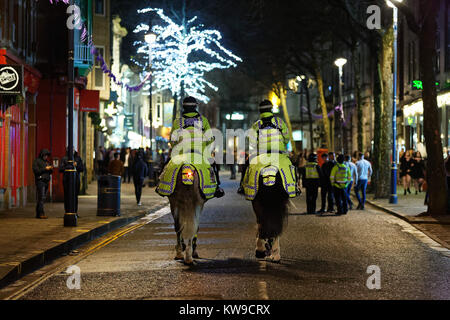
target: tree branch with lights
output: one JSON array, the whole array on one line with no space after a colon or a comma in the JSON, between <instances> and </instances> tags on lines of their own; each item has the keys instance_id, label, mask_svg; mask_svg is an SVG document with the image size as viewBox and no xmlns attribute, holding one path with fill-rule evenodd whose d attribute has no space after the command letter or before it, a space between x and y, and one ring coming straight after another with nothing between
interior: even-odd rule
<instances>
[{"instance_id":1,"label":"tree branch with lights","mask_svg":"<svg viewBox=\"0 0 450 320\"><path fill-rule=\"evenodd\" d=\"M215 91L219 89L205 78L206 74L212 70L236 67L238 62L242 62L242 59L235 55L221 44L222 37L219 31L205 28L203 24L199 24L196 16L179 24L166 15L162 9L154 8L148 8L137 11L141 14L155 14L159 16L161 23L151 27L147 24L141 23L135 28L134 33L147 33L151 31L157 35L157 39L153 44L149 44L144 41L135 41L138 57L132 61L147 71L151 70L154 85L158 91L169 90L173 97L180 97L185 93L205 103L209 101L207 93L208 88Z\"/></svg>"}]
</instances>

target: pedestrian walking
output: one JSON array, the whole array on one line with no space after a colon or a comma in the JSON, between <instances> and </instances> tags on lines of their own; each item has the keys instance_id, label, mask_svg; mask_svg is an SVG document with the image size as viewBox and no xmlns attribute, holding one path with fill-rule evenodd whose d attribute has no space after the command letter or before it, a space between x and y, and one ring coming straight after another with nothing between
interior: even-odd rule
<instances>
[{"instance_id":1,"label":"pedestrian walking","mask_svg":"<svg viewBox=\"0 0 450 320\"><path fill-rule=\"evenodd\" d=\"M357 210L364 210L366 199L366 191L369 180L373 173L371 163L365 159L364 153L363 155L362 151L359 155L359 159L356 164L357 172L357 182L355 187L355 191L358 201L358 205ZM361 191L361 197L359 192Z\"/></svg>"},{"instance_id":2,"label":"pedestrian walking","mask_svg":"<svg viewBox=\"0 0 450 320\"><path fill-rule=\"evenodd\" d=\"M33 161L32 167L35 178L37 203L36 208L36 218L41 219L45 219L49 218L45 215L44 209L44 205L48 190L52 172L53 168L48 162L48 157L50 156L50 152L46 149L42 149L39 154L38 158Z\"/></svg>"},{"instance_id":3,"label":"pedestrian walking","mask_svg":"<svg viewBox=\"0 0 450 320\"><path fill-rule=\"evenodd\" d=\"M322 170L323 178L321 184L321 206L320 213L324 213L326 210L327 200L328 202L328 212L334 212L334 195L332 185L330 179L331 172L333 168L336 164L335 158L335 154L336 153L332 152L322 154L322 158L323 162L321 169Z\"/></svg>"},{"instance_id":4,"label":"pedestrian walking","mask_svg":"<svg viewBox=\"0 0 450 320\"><path fill-rule=\"evenodd\" d=\"M357 186L356 185L358 180L357 169L356 165L352 162L352 157L348 154L345 158L344 164L349 168L350 172L350 181L346 189L345 188L347 201L349 209L349 210L353 210L353 203L351 199L351 190L353 185Z\"/></svg>"},{"instance_id":5,"label":"pedestrian walking","mask_svg":"<svg viewBox=\"0 0 450 320\"><path fill-rule=\"evenodd\" d=\"M403 156L400 160L400 177L403 183L404 193L405 196L408 193L406 192L411 193L410 189L411 181L412 177L411 177L413 169L414 164L414 160L412 158L412 154L410 150L407 150Z\"/></svg>"},{"instance_id":6,"label":"pedestrian walking","mask_svg":"<svg viewBox=\"0 0 450 320\"><path fill-rule=\"evenodd\" d=\"M334 197L336 202L337 210L337 215L343 215L347 214L348 210L346 191L345 191L350 181L351 177L350 169L344 164L344 155L340 154L337 158L337 163L333 168L330 175L330 181L333 187Z\"/></svg>"},{"instance_id":7,"label":"pedestrian walking","mask_svg":"<svg viewBox=\"0 0 450 320\"><path fill-rule=\"evenodd\" d=\"M142 186L143 188L145 178L148 176L148 168L147 164L144 160L144 157L142 152L138 152L137 154L136 152L136 158L133 164L132 170L134 187L135 187L135 192L137 204L139 206L143 205L141 204Z\"/></svg>"},{"instance_id":8,"label":"pedestrian walking","mask_svg":"<svg viewBox=\"0 0 450 320\"><path fill-rule=\"evenodd\" d=\"M121 177L123 175L124 171L124 167L122 161L118 158L120 158L120 153L116 152L114 155L114 160L112 160L109 164L108 168L108 172L110 175L119 176Z\"/></svg>"},{"instance_id":9,"label":"pedestrian walking","mask_svg":"<svg viewBox=\"0 0 450 320\"><path fill-rule=\"evenodd\" d=\"M131 154L131 149L129 148L127 148L123 156L123 161L122 159L124 167L124 183L130 183L132 174L132 170L133 162Z\"/></svg>"},{"instance_id":10,"label":"pedestrian walking","mask_svg":"<svg viewBox=\"0 0 450 320\"><path fill-rule=\"evenodd\" d=\"M321 184L322 179L323 181L322 171L320 167L317 162L317 155L313 153L308 156L308 162L304 166L299 169L302 180L303 185L306 189L307 214L316 214L316 205L318 194L318 189Z\"/></svg>"},{"instance_id":11,"label":"pedestrian walking","mask_svg":"<svg viewBox=\"0 0 450 320\"><path fill-rule=\"evenodd\" d=\"M96 172L97 175L101 175L104 174L104 168L105 152L103 146L99 146L96 153L95 154Z\"/></svg>"}]
</instances>

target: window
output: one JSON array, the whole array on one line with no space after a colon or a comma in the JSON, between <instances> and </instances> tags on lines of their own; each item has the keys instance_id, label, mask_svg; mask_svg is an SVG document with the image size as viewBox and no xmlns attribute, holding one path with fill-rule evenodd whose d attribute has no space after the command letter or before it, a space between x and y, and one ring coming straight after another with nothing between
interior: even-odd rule
<instances>
[{"instance_id":1,"label":"window","mask_svg":"<svg viewBox=\"0 0 450 320\"><path fill-rule=\"evenodd\" d=\"M94 86L98 88L103 88L104 86L104 75L103 71L101 67L101 63L99 61L95 60L94 75ZM104 57L104 48L100 48L102 47L98 48L98 52L100 55Z\"/></svg>"},{"instance_id":2,"label":"window","mask_svg":"<svg viewBox=\"0 0 450 320\"><path fill-rule=\"evenodd\" d=\"M105 15L105 1L103 0L95 0L95 14L98 15Z\"/></svg>"}]
</instances>

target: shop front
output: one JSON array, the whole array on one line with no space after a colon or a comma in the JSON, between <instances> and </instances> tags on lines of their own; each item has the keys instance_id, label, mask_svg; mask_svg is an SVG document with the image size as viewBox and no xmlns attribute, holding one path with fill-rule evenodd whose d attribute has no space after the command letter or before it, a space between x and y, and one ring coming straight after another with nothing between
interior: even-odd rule
<instances>
[{"instance_id":1,"label":"shop front","mask_svg":"<svg viewBox=\"0 0 450 320\"><path fill-rule=\"evenodd\" d=\"M400 139L399 144L400 150L402 147L406 150L418 150L423 152L425 142L423 124L423 101L421 99L412 103L405 105L403 109L404 120L403 127L404 132L403 133L404 139ZM450 92L443 92L438 94L437 99L439 114L440 127L443 150L444 154L449 149L450 145Z\"/></svg>"}]
</instances>

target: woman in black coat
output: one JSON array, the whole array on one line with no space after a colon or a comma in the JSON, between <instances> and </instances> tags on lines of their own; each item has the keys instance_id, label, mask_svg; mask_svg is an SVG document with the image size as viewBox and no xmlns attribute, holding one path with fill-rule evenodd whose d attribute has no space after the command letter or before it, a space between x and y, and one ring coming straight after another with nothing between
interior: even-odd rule
<instances>
[{"instance_id":1,"label":"woman in black coat","mask_svg":"<svg viewBox=\"0 0 450 320\"><path fill-rule=\"evenodd\" d=\"M411 177L414 165L414 160L413 160L411 155L412 151L406 151L405 153L400 160L400 178L402 179L404 190L404 194L405 196L407 192L411 193L410 189L411 181L412 177Z\"/></svg>"}]
</instances>

